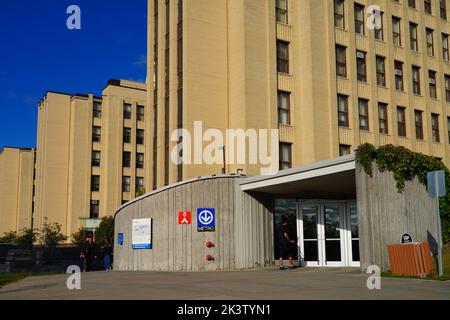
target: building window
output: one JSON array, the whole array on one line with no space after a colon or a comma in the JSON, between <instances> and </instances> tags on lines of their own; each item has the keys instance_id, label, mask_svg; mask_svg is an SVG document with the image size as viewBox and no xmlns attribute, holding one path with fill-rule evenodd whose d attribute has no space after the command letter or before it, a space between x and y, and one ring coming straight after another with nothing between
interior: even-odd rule
<instances>
[{"instance_id":1,"label":"building window","mask_svg":"<svg viewBox=\"0 0 450 320\"><path fill-rule=\"evenodd\" d=\"M277 22L279 23L288 24L288 0L276 0L276 12Z\"/></svg>"},{"instance_id":2,"label":"building window","mask_svg":"<svg viewBox=\"0 0 450 320\"><path fill-rule=\"evenodd\" d=\"M434 47L433 34L433 30L429 28L426 28L426 36L427 50L428 56L434 56Z\"/></svg>"},{"instance_id":3,"label":"building window","mask_svg":"<svg viewBox=\"0 0 450 320\"><path fill-rule=\"evenodd\" d=\"M412 66L412 75L413 89L413 93L417 95L419 95L421 94L420 83L420 67L416 66Z\"/></svg>"},{"instance_id":4,"label":"building window","mask_svg":"<svg viewBox=\"0 0 450 320\"><path fill-rule=\"evenodd\" d=\"M130 142L131 144L131 128L124 128L123 131L123 143L129 144Z\"/></svg>"},{"instance_id":5,"label":"building window","mask_svg":"<svg viewBox=\"0 0 450 320\"><path fill-rule=\"evenodd\" d=\"M424 9L426 13L431 15L432 13L432 7L431 0L424 0Z\"/></svg>"},{"instance_id":6,"label":"building window","mask_svg":"<svg viewBox=\"0 0 450 320\"><path fill-rule=\"evenodd\" d=\"M416 110L414 111L415 117L415 123L416 139L424 140L423 139L423 126L422 111L418 110Z\"/></svg>"},{"instance_id":7,"label":"building window","mask_svg":"<svg viewBox=\"0 0 450 320\"><path fill-rule=\"evenodd\" d=\"M129 176L123 176L122 183L122 192L130 192L130 180L131 180Z\"/></svg>"},{"instance_id":8,"label":"building window","mask_svg":"<svg viewBox=\"0 0 450 320\"><path fill-rule=\"evenodd\" d=\"M281 41L277 41L277 69L279 73L282 73L289 74L289 43L287 42Z\"/></svg>"},{"instance_id":9,"label":"building window","mask_svg":"<svg viewBox=\"0 0 450 320\"><path fill-rule=\"evenodd\" d=\"M101 161L101 152L99 151L93 151L92 154L92 166L95 167L100 167Z\"/></svg>"},{"instance_id":10,"label":"building window","mask_svg":"<svg viewBox=\"0 0 450 320\"><path fill-rule=\"evenodd\" d=\"M365 22L364 21L364 6L359 4L354 3L356 4L354 5L355 25L355 31L357 34L364 35L365 32L364 27Z\"/></svg>"},{"instance_id":11,"label":"building window","mask_svg":"<svg viewBox=\"0 0 450 320\"><path fill-rule=\"evenodd\" d=\"M388 105L384 103L379 103L378 106L379 127L379 132L382 134L387 134L389 133L388 126L388 115L387 111Z\"/></svg>"},{"instance_id":12,"label":"building window","mask_svg":"<svg viewBox=\"0 0 450 320\"><path fill-rule=\"evenodd\" d=\"M403 63L399 61L395 61L395 86L396 90L401 91L405 90L404 89L403 82Z\"/></svg>"},{"instance_id":13,"label":"building window","mask_svg":"<svg viewBox=\"0 0 450 320\"><path fill-rule=\"evenodd\" d=\"M340 29L345 29L345 17L344 0L335 0L334 3L334 15L335 27L342 28Z\"/></svg>"},{"instance_id":14,"label":"building window","mask_svg":"<svg viewBox=\"0 0 450 320\"><path fill-rule=\"evenodd\" d=\"M440 17L445 20L447 20L447 13L446 4L446 0L440 0Z\"/></svg>"},{"instance_id":15,"label":"building window","mask_svg":"<svg viewBox=\"0 0 450 320\"><path fill-rule=\"evenodd\" d=\"M136 133L136 144L139 145L144 145L144 130L140 129L138 129Z\"/></svg>"},{"instance_id":16,"label":"building window","mask_svg":"<svg viewBox=\"0 0 450 320\"><path fill-rule=\"evenodd\" d=\"M380 86L386 87L386 83L385 66L385 58L380 56L377 56L376 59L376 63L377 81L377 85Z\"/></svg>"},{"instance_id":17,"label":"building window","mask_svg":"<svg viewBox=\"0 0 450 320\"><path fill-rule=\"evenodd\" d=\"M442 42L443 58L445 61L449 61L449 47L448 38L449 38L448 34L442 33Z\"/></svg>"},{"instance_id":18,"label":"building window","mask_svg":"<svg viewBox=\"0 0 450 320\"><path fill-rule=\"evenodd\" d=\"M348 97L343 95L338 95L338 124L340 127L344 127L348 128L349 126L348 107Z\"/></svg>"},{"instance_id":19,"label":"building window","mask_svg":"<svg viewBox=\"0 0 450 320\"><path fill-rule=\"evenodd\" d=\"M375 39L378 40L383 41L384 39L384 14L383 12L379 12L381 21L381 27L379 28L375 28L374 33Z\"/></svg>"},{"instance_id":20,"label":"building window","mask_svg":"<svg viewBox=\"0 0 450 320\"><path fill-rule=\"evenodd\" d=\"M340 144L339 147L339 155L342 156L349 155L351 152L351 146L342 144Z\"/></svg>"},{"instance_id":21,"label":"building window","mask_svg":"<svg viewBox=\"0 0 450 320\"><path fill-rule=\"evenodd\" d=\"M122 166L125 168L130 168L131 166L131 152L125 152L127 151L123 152L123 159Z\"/></svg>"},{"instance_id":22,"label":"building window","mask_svg":"<svg viewBox=\"0 0 450 320\"><path fill-rule=\"evenodd\" d=\"M437 114L432 114L431 117L432 132L432 136L433 142L440 143L440 139L439 124L439 115Z\"/></svg>"},{"instance_id":23,"label":"building window","mask_svg":"<svg viewBox=\"0 0 450 320\"><path fill-rule=\"evenodd\" d=\"M91 191L94 192L99 192L100 190L100 176L96 175L92 175L94 176L91 176Z\"/></svg>"},{"instance_id":24,"label":"building window","mask_svg":"<svg viewBox=\"0 0 450 320\"><path fill-rule=\"evenodd\" d=\"M450 145L450 117L447 117L447 123L448 135L448 139Z\"/></svg>"},{"instance_id":25,"label":"building window","mask_svg":"<svg viewBox=\"0 0 450 320\"><path fill-rule=\"evenodd\" d=\"M357 54L357 77L358 81L367 82L367 78L366 61L366 53L361 51L357 51L356 56Z\"/></svg>"},{"instance_id":26,"label":"building window","mask_svg":"<svg viewBox=\"0 0 450 320\"><path fill-rule=\"evenodd\" d=\"M139 169L143 169L144 167L144 154L142 153L137 153L136 156L136 168Z\"/></svg>"},{"instance_id":27,"label":"building window","mask_svg":"<svg viewBox=\"0 0 450 320\"><path fill-rule=\"evenodd\" d=\"M278 110L279 124L285 125L289 125L291 124L290 119L290 93L282 91L278 91Z\"/></svg>"},{"instance_id":28,"label":"building window","mask_svg":"<svg viewBox=\"0 0 450 320\"><path fill-rule=\"evenodd\" d=\"M395 46L401 46L401 28L400 23L401 19L393 16L392 18L393 32L393 42Z\"/></svg>"},{"instance_id":29,"label":"building window","mask_svg":"<svg viewBox=\"0 0 450 320\"><path fill-rule=\"evenodd\" d=\"M93 106L93 117L96 118L101 118L102 116L102 106L101 102L98 102L94 101Z\"/></svg>"},{"instance_id":30,"label":"building window","mask_svg":"<svg viewBox=\"0 0 450 320\"><path fill-rule=\"evenodd\" d=\"M397 122L398 132L398 136L402 137L406 137L406 115L405 108L403 107L397 107Z\"/></svg>"},{"instance_id":31,"label":"building window","mask_svg":"<svg viewBox=\"0 0 450 320\"><path fill-rule=\"evenodd\" d=\"M346 47L340 45L336 45L336 71L338 76L345 77L347 76L346 61Z\"/></svg>"},{"instance_id":32,"label":"building window","mask_svg":"<svg viewBox=\"0 0 450 320\"><path fill-rule=\"evenodd\" d=\"M409 7L414 8L416 8L416 0L408 0L408 3Z\"/></svg>"},{"instance_id":33,"label":"building window","mask_svg":"<svg viewBox=\"0 0 450 320\"><path fill-rule=\"evenodd\" d=\"M99 201L97 200L91 200L90 209L90 219L98 219L99 217Z\"/></svg>"},{"instance_id":34,"label":"building window","mask_svg":"<svg viewBox=\"0 0 450 320\"><path fill-rule=\"evenodd\" d=\"M410 22L409 27L410 25L410 49L417 52L418 50L418 45L417 28L417 24Z\"/></svg>"},{"instance_id":35,"label":"building window","mask_svg":"<svg viewBox=\"0 0 450 320\"><path fill-rule=\"evenodd\" d=\"M429 73L429 82L430 98L435 99L437 99L436 79L436 72L430 70Z\"/></svg>"},{"instance_id":36,"label":"building window","mask_svg":"<svg viewBox=\"0 0 450 320\"><path fill-rule=\"evenodd\" d=\"M93 127L92 136L92 140L93 142L97 142L97 143L101 142L101 127L97 126L95 126Z\"/></svg>"},{"instance_id":37,"label":"building window","mask_svg":"<svg viewBox=\"0 0 450 320\"><path fill-rule=\"evenodd\" d=\"M446 102L450 103L450 75L445 75L445 88Z\"/></svg>"},{"instance_id":38,"label":"building window","mask_svg":"<svg viewBox=\"0 0 450 320\"><path fill-rule=\"evenodd\" d=\"M359 126L361 130L365 130L368 131L369 129L369 119L368 104L368 100L363 99L359 99L358 103L359 117Z\"/></svg>"},{"instance_id":39,"label":"building window","mask_svg":"<svg viewBox=\"0 0 450 320\"><path fill-rule=\"evenodd\" d=\"M280 162L280 170L284 170L288 169L292 167L292 145L288 143L280 143L280 158L279 156Z\"/></svg>"},{"instance_id":40,"label":"building window","mask_svg":"<svg viewBox=\"0 0 450 320\"><path fill-rule=\"evenodd\" d=\"M144 188L144 178L142 177L136 177L135 186L136 194L141 193L139 192L143 192Z\"/></svg>"},{"instance_id":41,"label":"building window","mask_svg":"<svg viewBox=\"0 0 450 320\"><path fill-rule=\"evenodd\" d=\"M131 119L132 113L132 105L130 104L125 103L123 106L123 118L126 119Z\"/></svg>"},{"instance_id":42,"label":"building window","mask_svg":"<svg viewBox=\"0 0 450 320\"><path fill-rule=\"evenodd\" d=\"M137 120L140 121L144 121L144 119L145 115L144 117L145 110L144 106L142 106L138 105L137 108Z\"/></svg>"}]
</instances>

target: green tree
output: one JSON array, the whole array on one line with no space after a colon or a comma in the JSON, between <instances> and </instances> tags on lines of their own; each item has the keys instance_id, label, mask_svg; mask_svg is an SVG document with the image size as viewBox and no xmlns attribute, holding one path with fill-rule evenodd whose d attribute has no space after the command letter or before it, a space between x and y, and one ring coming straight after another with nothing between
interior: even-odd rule
<instances>
[{"instance_id":1,"label":"green tree","mask_svg":"<svg viewBox=\"0 0 450 320\"><path fill-rule=\"evenodd\" d=\"M136 193L136 197L139 197L145 194L146 192L145 188L143 187L139 187Z\"/></svg>"},{"instance_id":2,"label":"green tree","mask_svg":"<svg viewBox=\"0 0 450 320\"><path fill-rule=\"evenodd\" d=\"M23 228L20 232L16 239L16 243L20 245L28 247L32 247L36 240L39 233L36 229L27 228Z\"/></svg>"},{"instance_id":3,"label":"green tree","mask_svg":"<svg viewBox=\"0 0 450 320\"><path fill-rule=\"evenodd\" d=\"M8 244L12 244L17 242L17 239L18 235L16 231L10 231L12 232L8 232L4 233L4 235L0 237L0 243Z\"/></svg>"},{"instance_id":4,"label":"green tree","mask_svg":"<svg viewBox=\"0 0 450 320\"><path fill-rule=\"evenodd\" d=\"M83 246L86 242L86 238L89 233L83 228L80 228L76 233L72 234L70 238L73 244L77 246Z\"/></svg>"},{"instance_id":5,"label":"green tree","mask_svg":"<svg viewBox=\"0 0 450 320\"><path fill-rule=\"evenodd\" d=\"M95 238L95 242L100 245L105 241L103 240L108 239L112 244L114 240L114 218L111 216L107 217L103 217L101 222L97 230L96 231Z\"/></svg>"},{"instance_id":6,"label":"green tree","mask_svg":"<svg viewBox=\"0 0 450 320\"><path fill-rule=\"evenodd\" d=\"M42 229L39 235L39 240L42 245L49 246L55 246L67 240L69 238L68 237L61 233L61 231L62 225L58 223L49 223L48 218L44 218L44 221Z\"/></svg>"}]
</instances>

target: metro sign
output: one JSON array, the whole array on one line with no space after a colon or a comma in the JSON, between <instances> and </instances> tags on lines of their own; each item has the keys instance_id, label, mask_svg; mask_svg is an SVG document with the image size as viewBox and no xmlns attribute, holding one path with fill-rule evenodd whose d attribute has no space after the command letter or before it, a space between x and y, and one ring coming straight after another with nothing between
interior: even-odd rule
<instances>
[{"instance_id":1,"label":"metro sign","mask_svg":"<svg viewBox=\"0 0 450 320\"><path fill-rule=\"evenodd\" d=\"M191 223L191 212L189 211L180 211L178 214L178 224L181 225L190 225Z\"/></svg>"}]
</instances>

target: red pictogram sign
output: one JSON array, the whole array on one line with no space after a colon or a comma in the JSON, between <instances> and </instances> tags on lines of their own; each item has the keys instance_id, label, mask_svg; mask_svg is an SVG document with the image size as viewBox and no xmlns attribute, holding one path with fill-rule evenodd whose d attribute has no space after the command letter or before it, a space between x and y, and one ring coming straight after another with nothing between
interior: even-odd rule
<instances>
[{"instance_id":1,"label":"red pictogram sign","mask_svg":"<svg viewBox=\"0 0 450 320\"><path fill-rule=\"evenodd\" d=\"M178 217L178 224L183 225L190 225L191 223L191 212L189 211L180 211Z\"/></svg>"}]
</instances>

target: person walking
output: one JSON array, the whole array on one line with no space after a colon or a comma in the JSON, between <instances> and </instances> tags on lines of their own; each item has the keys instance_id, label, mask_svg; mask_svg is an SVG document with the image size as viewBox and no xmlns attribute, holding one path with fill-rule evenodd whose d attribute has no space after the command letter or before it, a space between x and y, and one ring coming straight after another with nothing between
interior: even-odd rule
<instances>
[{"instance_id":1,"label":"person walking","mask_svg":"<svg viewBox=\"0 0 450 320\"><path fill-rule=\"evenodd\" d=\"M85 244L80 255L80 259L84 259L85 268L85 272L89 272L93 271L93 263L94 259L97 259L96 252L96 246L92 236L88 236Z\"/></svg>"},{"instance_id":2,"label":"person walking","mask_svg":"<svg viewBox=\"0 0 450 320\"><path fill-rule=\"evenodd\" d=\"M285 270L284 263L284 258L289 258L289 268L294 269L293 261L293 257L295 252L295 246L296 242L291 235L288 226L288 221L286 216L283 216L282 219L280 228L279 233L278 246L279 244L279 262L280 270Z\"/></svg>"},{"instance_id":3,"label":"person walking","mask_svg":"<svg viewBox=\"0 0 450 320\"><path fill-rule=\"evenodd\" d=\"M108 239L105 239L102 248L104 256L104 262L105 270L108 271L112 270L111 264L112 248L112 247Z\"/></svg>"}]
</instances>

